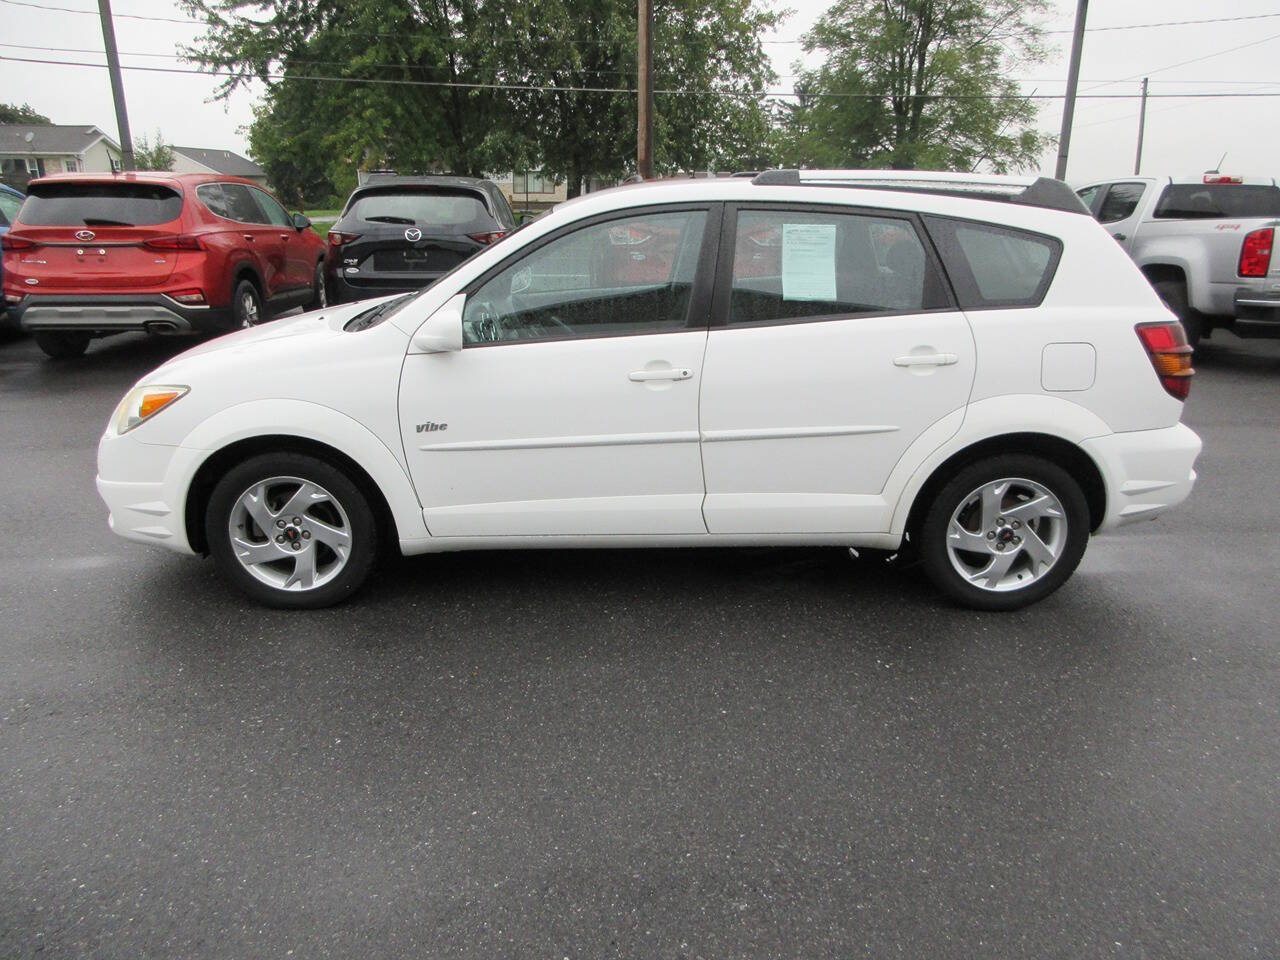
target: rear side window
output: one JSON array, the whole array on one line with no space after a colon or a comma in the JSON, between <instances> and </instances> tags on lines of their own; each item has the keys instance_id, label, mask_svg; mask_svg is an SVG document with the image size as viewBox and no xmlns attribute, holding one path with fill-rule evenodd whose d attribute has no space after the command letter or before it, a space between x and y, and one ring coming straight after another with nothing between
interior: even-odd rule
<instances>
[{"instance_id":1,"label":"rear side window","mask_svg":"<svg viewBox=\"0 0 1280 960\"><path fill-rule=\"evenodd\" d=\"M16 197L6 192L0 192L0 225L5 226L11 225L17 214L23 202L20 197Z\"/></svg>"},{"instance_id":2,"label":"rear side window","mask_svg":"<svg viewBox=\"0 0 1280 960\"><path fill-rule=\"evenodd\" d=\"M1137 208L1145 189L1145 184L1138 182L1113 184L1108 191L1098 212L1097 219L1103 224L1122 221L1130 217Z\"/></svg>"},{"instance_id":3,"label":"rear side window","mask_svg":"<svg viewBox=\"0 0 1280 960\"><path fill-rule=\"evenodd\" d=\"M165 223L178 219L181 214L183 201L181 195L171 188L156 184L132 183L64 183L34 184L22 209L22 223L29 226L141 226Z\"/></svg>"},{"instance_id":4,"label":"rear side window","mask_svg":"<svg viewBox=\"0 0 1280 960\"><path fill-rule=\"evenodd\" d=\"M460 233L489 232L495 220L489 213L481 197L471 191L454 191L398 190L368 192L356 196L345 216L367 221L442 229L447 232Z\"/></svg>"},{"instance_id":5,"label":"rear side window","mask_svg":"<svg viewBox=\"0 0 1280 960\"><path fill-rule=\"evenodd\" d=\"M1162 219L1189 219L1267 217L1280 216L1280 189L1275 186L1234 184L1176 184L1165 187L1152 216Z\"/></svg>"},{"instance_id":6,"label":"rear side window","mask_svg":"<svg viewBox=\"0 0 1280 960\"><path fill-rule=\"evenodd\" d=\"M206 208L219 217L243 223L267 223L268 219L259 206L249 188L241 184L225 183L210 183L197 186L197 195Z\"/></svg>"},{"instance_id":7,"label":"rear side window","mask_svg":"<svg viewBox=\"0 0 1280 960\"><path fill-rule=\"evenodd\" d=\"M1034 306L1041 302L1051 282L1061 254L1061 242L1053 238L1025 231L976 222L926 216L927 227L935 242L963 309Z\"/></svg>"},{"instance_id":8,"label":"rear side window","mask_svg":"<svg viewBox=\"0 0 1280 960\"><path fill-rule=\"evenodd\" d=\"M798 210L741 210L737 216L728 323L734 325L782 323L811 319L929 310L950 305L943 286L911 222L895 218Z\"/></svg>"}]
</instances>

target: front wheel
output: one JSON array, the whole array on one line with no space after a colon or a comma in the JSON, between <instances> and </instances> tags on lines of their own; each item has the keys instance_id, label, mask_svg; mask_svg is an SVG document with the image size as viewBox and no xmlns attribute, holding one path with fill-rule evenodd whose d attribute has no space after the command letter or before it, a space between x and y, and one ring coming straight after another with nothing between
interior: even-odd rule
<instances>
[{"instance_id":1,"label":"front wheel","mask_svg":"<svg viewBox=\"0 0 1280 960\"><path fill-rule=\"evenodd\" d=\"M313 279L313 286L312 299L307 309L311 310L323 309L328 306L328 301L324 271L324 264L322 260L316 266Z\"/></svg>"},{"instance_id":2,"label":"front wheel","mask_svg":"<svg viewBox=\"0 0 1280 960\"><path fill-rule=\"evenodd\" d=\"M91 338L88 334L69 332L47 331L35 333L34 338L36 343L45 354L53 359L70 359L82 356L86 351Z\"/></svg>"},{"instance_id":3,"label":"front wheel","mask_svg":"<svg viewBox=\"0 0 1280 960\"><path fill-rule=\"evenodd\" d=\"M1041 458L1024 455L1003 455L974 463L962 469L944 486L928 509L921 527L921 559L929 577L942 592L961 605L981 610L1002 611L1015 610L1044 598L1068 579L1082 558L1091 531L1088 505L1079 484L1063 468Z\"/></svg>"},{"instance_id":4,"label":"front wheel","mask_svg":"<svg viewBox=\"0 0 1280 960\"><path fill-rule=\"evenodd\" d=\"M272 607L299 609L318 608L338 603L362 586L377 555L377 524L368 499L344 472L320 458L302 454L283 453L258 455L231 469L216 485L210 497L205 524L206 540L219 572L229 583L259 602Z\"/></svg>"}]
</instances>

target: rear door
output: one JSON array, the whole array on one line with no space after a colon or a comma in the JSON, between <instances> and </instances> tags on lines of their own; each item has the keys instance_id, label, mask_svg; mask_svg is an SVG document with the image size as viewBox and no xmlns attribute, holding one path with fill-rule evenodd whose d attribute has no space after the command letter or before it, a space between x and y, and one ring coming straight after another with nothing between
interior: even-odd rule
<instances>
[{"instance_id":1,"label":"rear door","mask_svg":"<svg viewBox=\"0 0 1280 960\"><path fill-rule=\"evenodd\" d=\"M183 196L178 185L138 182L57 181L33 183L13 230L41 245L37 249L22 251L16 262L33 293L112 292L151 288L165 283L181 256L194 254L166 247L156 242L182 233Z\"/></svg>"},{"instance_id":2,"label":"rear door","mask_svg":"<svg viewBox=\"0 0 1280 960\"><path fill-rule=\"evenodd\" d=\"M744 205L726 212L733 240L722 244L714 314L708 340L701 392L702 453L707 493L703 514L711 534L818 533L874 532L886 530L893 505L882 494L894 465L921 432L952 415L957 430L975 373L975 348L967 319L953 304L918 220L900 213L791 205Z\"/></svg>"}]
</instances>

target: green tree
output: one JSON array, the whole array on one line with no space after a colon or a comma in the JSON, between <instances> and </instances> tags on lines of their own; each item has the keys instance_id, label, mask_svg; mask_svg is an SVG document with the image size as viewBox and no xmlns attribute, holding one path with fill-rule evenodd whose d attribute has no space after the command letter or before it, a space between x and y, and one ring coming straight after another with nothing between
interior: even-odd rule
<instances>
[{"instance_id":1,"label":"green tree","mask_svg":"<svg viewBox=\"0 0 1280 960\"><path fill-rule=\"evenodd\" d=\"M161 132L157 129L154 140L150 142L145 135L134 139L134 153L135 167L139 170L168 171L172 169L174 158L173 152L170 146L164 142Z\"/></svg>"},{"instance_id":2,"label":"green tree","mask_svg":"<svg viewBox=\"0 0 1280 960\"><path fill-rule=\"evenodd\" d=\"M783 109L780 147L786 164L821 167L873 167L969 170L984 162L999 172L1031 166L1051 139L1035 130L1036 107L1007 75L1012 68L1044 59L1037 22L1045 7L1044 0L838 0L803 38L806 52L825 51L826 61L815 69L803 70L796 85L797 102Z\"/></svg>"},{"instance_id":3,"label":"green tree","mask_svg":"<svg viewBox=\"0 0 1280 960\"><path fill-rule=\"evenodd\" d=\"M28 104L24 103L20 106L15 104L5 103L0 103L0 124L52 125L50 119L38 113Z\"/></svg>"},{"instance_id":4,"label":"green tree","mask_svg":"<svg viewBox=\"0 0 1280 960\"><path fill-rule=\"evenodd\" d=\"M489 0L185 0L185 9L205 20L209 30L188 53L198 62L233 73L220 88L224 95L255 76L268 85L250 130L251 152L285 194L311 200L352 180L357 169L452 172L475 175L512 169L544 169L568 182L572 194L584 177L619 177L635 167L635 0L579 4L564 0L532 0L519 4ZM682 91L657 95L656 162L660 170L699 169L758 154L768 124L758 96L772 78L758 36L779 18L755 7L756 0L658 0L655 12L655 70L660 88Z\"/></svg>"}]
</instances>

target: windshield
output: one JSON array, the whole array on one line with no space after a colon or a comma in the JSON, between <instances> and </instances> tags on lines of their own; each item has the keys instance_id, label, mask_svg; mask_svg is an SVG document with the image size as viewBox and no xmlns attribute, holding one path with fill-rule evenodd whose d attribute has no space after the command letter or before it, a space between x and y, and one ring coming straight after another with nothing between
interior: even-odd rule
<instances>
[{"instance_id":1,"label":"windshield","mask_svg":"<svg viewBox=\"0 0 1280 960\"><path fill-rule=\"evenodd\" d=\"M495 222L479 196L471 191L407 190L366 192L357 196L343 218L356 218L364 221L423 226L451 233L478 233L491 231Z\"/></svg>"},{"instance_id":2,"label":"windshield","mask_svg":"<svg viewBox=\"0 0 1280 960\"><path fill-rule=\"evenodd\" d=\"M1152 216L1162 219L1187 219L1269 217L1280 216L1280 187L1265 185L1218 184L1176 184L1165 187Z\"/></svg>"}]
</instances>

